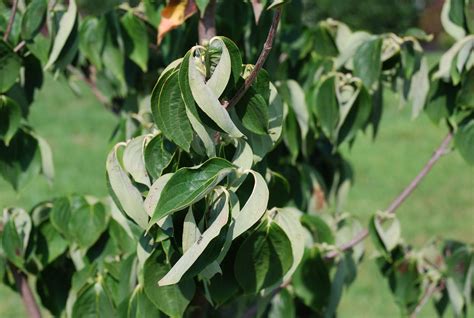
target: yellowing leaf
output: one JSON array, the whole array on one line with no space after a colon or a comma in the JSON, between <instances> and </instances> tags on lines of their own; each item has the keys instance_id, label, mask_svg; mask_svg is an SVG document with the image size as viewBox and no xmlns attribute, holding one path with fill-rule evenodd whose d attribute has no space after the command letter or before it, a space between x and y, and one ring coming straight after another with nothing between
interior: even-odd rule
<instances>
[{"instance_id":1,"label":"yellowing leaf","mask_svg":"<svg viewBox=\"0 0 474 318\"><path fill-rule=\"evenodd\" d=\"M161 15L161 20L158 29L157 43L160 44L165 34L178 27L183 24L186 19L190 17L197 12L197 8L194 0L171 0L166 7L162 10Z\"/></svg>"}]
</instances>

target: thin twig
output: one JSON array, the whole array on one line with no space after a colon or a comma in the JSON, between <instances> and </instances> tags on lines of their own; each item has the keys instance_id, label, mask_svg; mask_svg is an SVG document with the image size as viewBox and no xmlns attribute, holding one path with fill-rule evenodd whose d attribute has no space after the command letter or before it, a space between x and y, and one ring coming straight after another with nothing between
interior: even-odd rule
<instances>
[{"instance_id":1,"label":"thin twig","mask_svg":"<svg viewBox=\"0 0 474 318\"><path fill-rule=\"evenodd\" d=\"M425 292L423 296L418 303L413 311L410 316L410 318L416 318L418 314L419 314L421 310L426 304L433 294L437 289L436 286L437 286L436 282L431 283L425 291Z\"/></svg>"},{"instance_id":2,"label":"thin twig","mask_svg":"<svg viewBox=\"0 0 474 318\"><path fill-rule=\"evenodd\" d=\"M27 43L23 40L14 48L14 52L16 53L22 49L26 44Z\"/></svg>"},{"instance_id":3,"label":"thin twig","mask_svg":"<svg viewBox=\"0 0 474 318\"><path fill-rule=\"evenodd\" d=\"M32 318L41 318L41 313L28 283L27 276L22 272L14 265L10 263L9 265L14 277L17 289L21 296L25 307L29 317Z\"/></svg>"},{"instance_id":4,"label":"thin twig","mask_svg":"<svg viewBox=\"0 0 474 318\"><path fill-rule=\"evenodd\" d=\"M449 145L453 137L452 132L449 132L440 145L436 150L430 159L425 165L418 175L414 178L410 184L394 199L386 211L390 213L395 213L398 208L411 194L416 188L424 177L428 174L437 161L446 153ZM329 252L325 257L326 259L330 259L335 257L341 252L349 249L356 245L366 238L369 234L368 230L364 229L357 234L349 241L339 246L338 250Z\"/></svg>"},{"instance_id":5,"label":"thin twig","mask_svg":"<svg viewBox=\"0 0 474 318\"><path fill-rule=\"evenodd\" d=\"M7 27L3 37L3 39L6 43L11 32L15 17L17 10L18 4L18 0L13 0L10 19L9 19Z\"/></svg>"},{"instance_id":6,"label":"thin twig","mask_svg":"<svg viewBox=\"0 0 474 318\"><path fill-rule=\"evenodd\" d=\"M91 78L87 77L78 70L71 65L68 65L67 68L70 72L74 74L81 79L84 83L88 85L93 93L96 97L102 104L107 105L109 104L109 101L107 97L103 95L97 87L96 84Z\"/></svg>"},{"instance_id":7,"label":"thin twig","mask_svg":"<svg viewBox=\"0 0 474 318\"><path fill-rule=\"evenodd\" d=\"M270 28L265 42L263 48L253 69L249 75L245 80L243 85L239 89L237 92L228 103L224 104L224 108L230 108L236 105L238 102L245 94L255 80L258 74L262 68L272 48L276 32L281 16L281 8L276 8L274 14L272 23Z\"/></svg>"},{"instance_id":8,"label":"thin twig","mask_svg":"<svg viewBox=\"0 0 474 318\"><path fill-rule=\"evenodd\" d=\"M216 0L211 0L206 7L205 12L199 20L198 29L199 40L200 44L204 44L209 41L212 37L216 36L215 18L216 10Z\"/></svg>"}]
</instances>

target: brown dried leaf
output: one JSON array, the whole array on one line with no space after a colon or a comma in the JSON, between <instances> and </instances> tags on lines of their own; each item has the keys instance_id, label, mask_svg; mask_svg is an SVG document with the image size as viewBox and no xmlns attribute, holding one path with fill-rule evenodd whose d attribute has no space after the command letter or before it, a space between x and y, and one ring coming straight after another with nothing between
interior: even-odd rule
<instances>
[{"instance_id":1,"label":"brown dried leaf","mask_svg":"<svg viewBox=\"0 0 474 318\"><path fill-rule=\"evenodd\" d=\"M170 0L167 6L162 10L161 15L161 20L158 29L157 44L160 44L165 34L178 27L187 19L197 12L197 7L194 0Z\"/></svg>"}]
</instances>

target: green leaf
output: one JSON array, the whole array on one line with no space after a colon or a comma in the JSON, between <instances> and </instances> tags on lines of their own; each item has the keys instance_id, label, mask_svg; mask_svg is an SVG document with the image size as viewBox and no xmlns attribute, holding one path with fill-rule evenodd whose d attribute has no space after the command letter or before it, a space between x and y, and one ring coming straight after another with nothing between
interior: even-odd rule
<instances>
[{"instance_id":1,"label":"green leaf","mask_svg":"<svg viewBox=\"0 0 474 318\"><path fill-rule=\"evenodd\" d=\"M54 178L54 167L52 151L47 141L43 138L35 134L34 136L38 142L39 149L41 156L41 172L47 179L50 183L52 183Z\"/></svg>"},{"instance_id":2,"label":"green leaf","mask_svg":"<svg viewBox=\"0 0 474 318\"><path fill-rule=\"evenodd\" d=\"M145 144L147 136L143 135L138 137L131 139L127 144L123 153L123 165L125 169L133 178L135 182L143 184L149 187L151 186L150 181L147 170L145 166L144 151Z\"/></svg>"},{"instance_id":3,"label":"green leaf","mask_svg":"<svg viewBox=\"0 0 474 318\"><path fill-rule=\"evenodd\" d=\"M159 310L156 307L151 301L145 293L142 285L138 285L133 292L132 297L126 302L127 308L122 310L123 312L119 309L124 315L124 317L131 318L157 318L161 317Z\"/></svg>"},{"instance_id":4,"label":"green leaf","mask_svg":"<svg viewBox=\"0 0 474 318\"><path fill-rule=\"evenodd\" d=\"M150 223L151 224L174 212L181 210L200 200L207 194L226 176L233 170L234 166L226 160L219 158L213 158L208 160L204 163L198 166L190 168L181 168L173 175L163 188L160 198L154 210Z\"/></svg>"},{"instance_id":5,"label":"green leaf","mask_svg":"<svg viewBox=\"0 0 474 318\"><path fill-rule=\"evenodd\" d=\"M182 96L186 106L186 113L191 124L194 130L199 138L202 142L206 151L207 157L215 157L216 155L215 147L213 138L212 133L210 129L204 125L199 114L190 88L189 83L189 79L188 75L190 58L192 55L192 50L189 50L184 57L182 64L179 71L179 84Z\"/></svg>"},{"instance_id":6,"label":"green leaf","mask_svg":"<svg viewBox=\"0 0 474 318\"><path fill-rule=\"evenodd\" d=\"M191 53L189 57L188 79L192 94L197 104L206 115L210 118L222 129L232 137L238 138L243 136L243 135L234 124L227 111L220 103L218 99L219 97L205 82L205 77L199 70L200 60L194 57ZM231 70L230 54L223 54L228 50L223 50L219 64L223 63L223 70Z\"/></svg>"},{"instance_id":7,"label":"green leaf","mask_svg":"<svg viewBox=\"0 0 474 318\"><path fill-rule=\"evenodd\" d=\"M208 6L209 2L209 0L197 0L195 1L200 13L200 16L203 17L207 6Z\"/></svg>"},{"instance_id":8,"label":"green leaf","mask_svg":"<svg viewBox=\"0 0 474 318\"><path fill-rule=\"evenodd\" d=\"M68 246L68 242L63 238L59 231L55 228L51 222L43 222L39 227L37 232L36 245L36 254L38 255L42 265L45 266L52 262L66 250Z\"/></svg>"},{"instance_id":9,"label":"green leaf","mask_svg":"<svg viewBox=\"0 0 474 318\"><path fill-rule=\"evenodd\" d=\"M245 232L258 222L265 212L266 211L269 197L269 191L266 183L263 177L258 173L254 171L249 171L255 179L254 186L250 195L242 209L235 215L233 215L234 221L230 231L233 240L235 239Z\"/></svg>"},{"instance_id":10,"label":"green leaf","mask_svg":"<svg viewBox=\"0 0 474 318\"><path fill-rule=\"evenodd\" d=\"M106 27L107 27L105 19L99 19L91 16L87 16L81 22L79 30L79 46L81 53L85 55L85 56L98 70L102 70L102 61L101 57L105 42L104 38L106 34Z\"/></svg>"},{"instance_id":11,"label":"green leaf","mask_svg":"<svg viewBox=\"0 0 474 318\"><path fill-rule=\"evenodd\" d=\"M20 58L4 40L0 39L0 73L2 74L0 77L0 93L3 93L7 91L11 88L18 78L21 65L21 60Z\"/></svg>"},{"instance_id":12,"label":"green leaf","mask_svg":"<svg viewBox=\"0 0 474 318\"><path fill-rule=\"evenodd\" d=\"M167 315L173 317L181 317L184 313L186 309L193 297L195 292L195 285L193 280L187 280L174 285L158 287L158 281L162 279L166 274L170 270L171 266L168 261L165 254L161 248L157 248L149 258L145 262L143 271L144 279L144 289L146 294L158 309Z\"/></svg>"},{"instance_id":13,"label":"green leaf","mask_svg":"<svg viewBox=\"0 0 474 318\"><path fill-rule=\"evenodd\" d=\"M301 299L305 305L310 307L317 312L321 312L323 308L327 305L331 291L331 283L328 268L324 261L320 252L317 247L314 247L305 251L304 257L299 267L293 276L293 286L297 297Z\"/></svg>"},{"instance_id":14,"label":"green leaf","mask_svg":"<svg viewBox=\"0 0 474 318\"><path fill-rule=\"evenodd\" d=\"M224 195L219 198L212 209L210 215L215 214L215 219L203 233L199 235L198 239L186 250L183 249L184 254L173 266L169 272L159 281L159 285L163 286L175 284L179 282L183 276L204 252L211 242L213 240L220 234L223 227L227 224L229 217L229 193L224 190ZM209 264L214 260L208 258L207 260Z\"/></svg>"},{"instance_id":15,"label":"green leaf","mask_svg":"<svg viewBox=\"0 0 474 318\"><path fill-rule=\"evenodd\" d=\"M99 238L103 232L107 229L108 221L108 216L106 212L104 204L98 202L94 204L86 204L75 210L72 212L69 224L69 230L71 235L80 247L86 249L92 246ZM87 232L87 236L83 234Z\"/></svg>"},{"instance_id":16,"label":"green leaf","mask_svg":"<svg viewBox=\"0 0 474 318\"><path fill-rule=\"evenodd\" d=\"M273 0L271 4L268 6L267 10L275 9L284 5L288 3L290 1L288 0Z\"/></svg>"},{"instance_id":17,"label":"green leaf","mask_svg":"<svg viewBox=\"0 0 474 318\"><path fill-rule=\"evenodd\" d=\"M292 318L296 317L296 310L293 298L291 294L289 293L287 289L282 289L272 298L271 303L271 307L268 314L268 318Z\"/></svg>"},{"instance_id":18,"label":"green leaf","mask_svg":"<svg viewBox=\"0 0 474 318\"><path fill-rule=\"evenodd\" d=\"M322 243L333 244L335 243L335 239L332 231L328 224L319 216L310 214L305 214L301 216L301 222L310 232L312 235L314 243Z\"/></svg>"},{"instance_id":19,"label":"green leaf","mask_svg":"<svg viewBox=\"0 0 474 318\"><path fill-rule=\"evenodd\" d=\"M464 108L470 110L474 110L474 66L466 75L464 79L463 80L456 102L461 108Z\"/></svg>"},{"instance_id":20,"label":"green leaf","mask_svg":"<svg viewBox=\"0 0 474 318\"><path fill-rule=\"evenodd\" d=\"M366 87L370 90L377 88L381 72L381 68L382 64L381 60L382 38L377 37L373 39L365 42L357 49L357 50L353 58L354 68L354 74L361 79Z\"/></svg>"},{"instance_id":21,"label":"green leaf","mask_svg":"<svg viewBox=\"0 0 474 318\"><path fill-rule=\"evenodd\" d=\"M69 199L66 197L61 197L53 200L53 206L50 213L50 221L57 231L63 235L67 238L69 238L69 223L71 215L71 205Z\"/></svg>"},{"instance_id":22,"label":"green leaf","mask_svg":"<svg viewBox=\"0 0 474 318\"><path fill-rule=\"evenodd\" d=\"M285 275L283 281L288 281L296 270L302 259L304 254L305 246L304 230L299 220L301 212L293 208L280 208L276 210L276 214L274 220L281 228L285 233L290 241L291 245L292 252L293 262L291 267Z\"/></svg>"},{"instance_id":23,"label":"green leaf","mask_svg":"<svg viewBox=\"0 0 474 318\"><path fill-rule=\"evenodd\" d=\"M0 173L16 190L23 186L41 171L41 161L39 148L37 139L27 132L20 128L14 136L7 147L4 143L0 141Z\"/></svg>"},{"instance_id":24,"label":"green leaf","mask_svg":"<svg viewBox=\"0 0 474 318\"><path fill-rule=\"evenodd\" d=\"M98 2L94 0L75 0L77 3L78 8L79 6L80 11L85 13L99 16L112 10L117 6L124 2L123 0L105 0Z\"/></svg>"},{"instance_id":25,"label":"green leaf","mask_svg":"<svg viewBox=\"0 0 474 318\"><path fill-rule=\"evenodd\" d=\"M31 40L40 30L42 26L45 19L47 8L47 0L32 0L28 5L22 18L21 23L21 35L24 40Z\"/></svg>"},{"instance_id":26,"label":"green leaf","mask_svg":"<svg viewBox=\"0 0 474 318\"><path fill-rule=\"evenodd\" d=\"M271 286L280 281L290 268L293 262L291 244L285 232L274 222L266 220L242 243L237 253L234 268L235 277L240 285L246 293L256 294L263 288Z\"/></svg>"},{"instance_id":27,"label":"green leaf","mask_svg":"<svg viewBox=\"0 0 474 318\"><path fill-rule=\"evenodd\" d=\"M93 284L89 285L83 292L79 294L77 299L73 306L72 313L72 318L93 317L112 317L116 314L115 310L111 296L105 287L102 281L98 281Z\"/></svg>"},{"instance_id":28,"label":"green leaf","mask_svg":"<svg viewBox=\"0 0 474 318\"><path fill-rule=\"evenodd\" d=\"M114 147L114 149L109 153L106 164L107 178L111 194L115 202L120 209L140 226L146 228L148 221L148 216L144 208L142 195L133 185L131 181L119 162L117 155L117 150L125 144L121 143Z\"/></svg>"},{"instance_id":29,"label":"green leaf","mask_svg":"<svg viewBox=\"0 0 474 318\"><path fill-rule=\"evenodd\" d=\"M463 38L466 34L464 27L463 0L446 0L444 3L441 14L441 21L444 28L447 33L457 40Z\"/></svg>"},{"instance_id":30,"label":"green leaf","mask_svg":"<svg viewBox=\"0 0 474 318\"><path fill-rule=\"evenodd\" d=\"M153 179L156 179L162 175L163 171L171 162L176 152L176 146L172 143L167 140L161 134L154 137L146 144L145 152L144 153L145 165L148 172Z\"/></svg>"},{"instance_id":31,"label":"green leaf","mask_svg":"<svg viewBox=\"0 0 474 318\"><path fill-rule=\"evenodd\" d=\"M372 219L373 225L376 231L379 238L383 244L386 251L391 252L400 242L400 235L401 231L400 224L399 220L393 215L379 212Z\"/></svg>"},{"instance_id":32,"label":"green leaf","mask_svg":"<svg viewBox=\"0 0 474 318\"><path fill-rule=\"evenodd\" d=\"M305 143L306 137L309 131L309 116L308 107L305 100L305 96L303 91L300 85L296 81L292 80L287 80L286 83L288 89L289 97L288 103L294 112L298 125L300 129L301 136L301 140Z\"/></svg>"},{"instance_id":33,"label":"green leaf","mask_svg":"<svg viewBox=\"0 0 474 318\"><path fill-rule=\"evenodd\" d=\"M322 129L325 134L329 137L334 136L337 125L339 118L339 111L338 104L335 91L336 87L335 80L335 76L331 76L321 81L317 89L316 96L316 101L315 110L317 118Z\"/></svg>"},{"instance_id":34,"label":"green leaf","mask_svg":"<svg viewBox=\"0 0 474 318\"><path fill-rule=\"evenodd\" d=\"M143 72L147 72L148 57L149 53L148 48L148 44L149 42L146 27L142 20L141 20L133 14L134 13L130 11L121 17L121 23L125 31L125 36L124 40L126 53L132 61L133 61L141 68Z\"/></svg>"},{"instance_id":35,"label":"green leaf","mask_svg":"<svg viewBox=\"0 0 474 318\"><path fill-rule=\"evenodd\" d=\"M27 212L22 209L15 209L6 209L4 213L4 222L5 222L2 235L2 243L4 252L9 261L19 268L24 269L25 258L32 228L32 222L30 217Z\"/></svg>"},{"instance_id":36,"label":"green leaf","mask_svg":"<svg viewBox=\"0 0 474 318\"><path fill-rule=\"evenodd\" d=\"M454 139L455 145L458 150L462 156L469 164L474 165L474 120L471 120L466 123L460 126L456 132Z\"/></svg>"},{"instance_id":37,"label":"green leaf","mask_svg":"<svg viewBox=\"0 0 474 318\"><path fill-rule=\"evenodd\" d=\"M158 202L160 199L163 189L173 175L173 173L169 173L163 175L156 180L151 187L148 192L148 194L144 202L145 209L150 218L153 214ZM160 219L156 222L165 232L172 231L173 227L173 223L170 215Z\"/></svg>"},{"instance_id":38,"label":"green leaf","mask_svg":"<svg viewBox=\"0 0 474 318\"><path fill-rule=\"evenodd\" d=\"M49 57L48 61L44 67L45 70L49 69L58 59L62 50L65 46L67 41L73 30L76 21L77 15L77 8L75 0L69 2L68 9L61 18L58 31L54 40L53 46L51 51Z\"/></svg>"},{"instance_id":39,"label":"green leaf","mask_svg":"<svg viewBox=\"0 0 474 318\"><path fill-rule=\"evenodd\" d=\"M166 138L172 141L187 152L189 152L190 147L193 137L193 133L191 125L186 113L186 107L181 94L178 77L178 71L175 71L167 77L158 81L152 93L151 104L153 116L156 124Z\"/></svg>"},{"instance_id":40,"label":"green leaf","mask_svg":"<svg viewBox=\"0 0 474 318\"><path fill-rule=\"evenodd\" d=\"M21 110L19 105L12 99L6 96L0 95L0 139L4 140L6 146L8 146L11 140L17 131L20 126L21 114Z\"/></svg>"},{"instance_id":41,"label":"green leaf","mask_svg":"<svg viewBox=\"0 0 474 318\"><path fill-rule=\"evenodd\" d=\"M63 257L50 264L39 273L38 272L36 283L36 290L43 306L48 309L51 314L56 317L60 317L65 310L68 296L71 286L71 282L73 274L75 271L74 265L71 260L65 257Z\"/></svg>"},{"instance_id":42,"label":"green leaf","mask_svg":"<svg viewBox=\"0 0 474 318\"><path fill-rule=\"evenodd\" d=\"M242 64L243 64L239 49L235 43L227 37L219 36L218 38L222 40L224 43L229 53L231 62L231 65L232 77L235 85L239 81L242 71Z\"/></svg>"},{"instance_id":43,"label":"green leaf","mask_svg":"<svg viewBox=\"0 0 474 318\"><path fill-rule=\"evenodd\" d=\"M250 88L242 98L236 106L236 110L245 128L257 134L262 135L267 134L268 126L268 107L264 97L251 88Z\"/></svg>"}]
</instances>

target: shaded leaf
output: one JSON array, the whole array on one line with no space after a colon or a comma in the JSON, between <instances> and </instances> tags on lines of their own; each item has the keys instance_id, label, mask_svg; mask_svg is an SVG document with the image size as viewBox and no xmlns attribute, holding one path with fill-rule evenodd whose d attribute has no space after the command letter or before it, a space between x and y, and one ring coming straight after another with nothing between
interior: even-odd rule
<instances>
[{"instance_id":1,"label":"shaded leaf","mask_svg":"<svg viewBox=\"0 0 474 318\"><path fill-rule=\"evenodd\" d=\"M132 61L133 61L141 68L143 72L147 72L148 57L149 53L148 48L148 37L146 27L143 21L138 18L129 10L121 19L121 23L124 29L127 36L124 40L126 53Z\"/></svg>"},{"instance_id":2,"label":"shaded leaf","mask_svg":"<svg viewBox=\"0 0 474 318\"><path fill-rule=\"evenodd\" d=\"M2 74L0 77L0 93L3 93L7 91L11 88L18 78L21 65L21 60L19 56L13 52L12 48L2 39L0 39L0 73Z\"/></svg>"}]
</instances>

